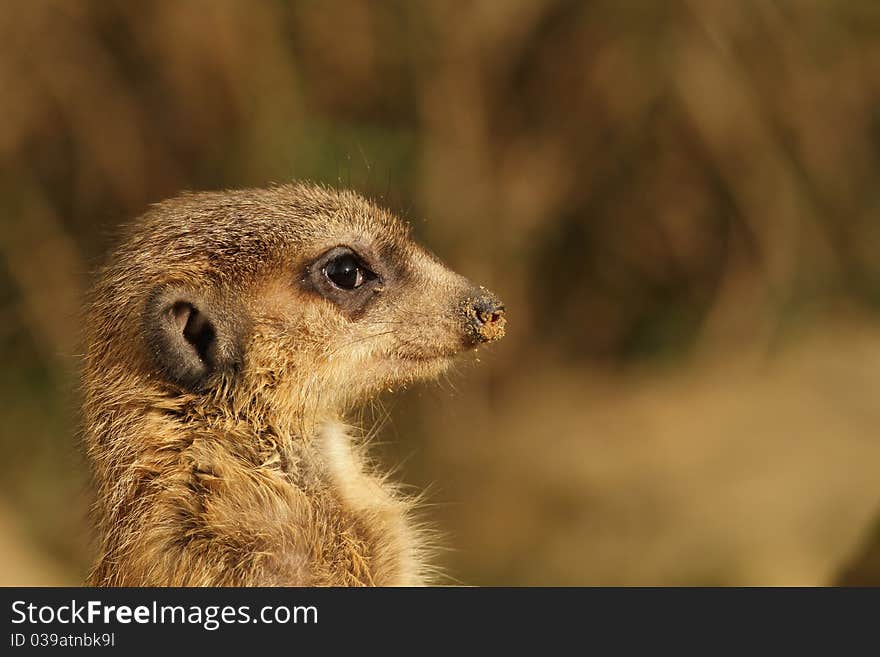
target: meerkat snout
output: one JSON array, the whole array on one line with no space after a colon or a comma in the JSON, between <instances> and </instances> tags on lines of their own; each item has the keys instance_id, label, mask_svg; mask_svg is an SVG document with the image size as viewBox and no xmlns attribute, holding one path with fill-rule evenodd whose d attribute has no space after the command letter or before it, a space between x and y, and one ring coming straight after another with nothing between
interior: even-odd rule
<instances>
[{"instance_id":1,"label":"meerkat snout","mask_svg":"<svg viewBox=\"0 0 880 657\"><path fill-rule=\"evenodd\" d=\"M411 239L407 225L356 194L296 183L257 190L188 194L157 205L129 227L95 285L87 313L84 376L84 437L97 488L96 505L101 551L90 581L98 585L424 584L427 542L410 519L412 505L383 476L370 473L360 446L341 428L349 408L382 390L439 375L457 354L504 336L504 307L496 296L454 272Z\"/></svg>"},{"instance_id":2,"label":"meerkat snout","mask_svg":"<svg viewBox=\"0 0 880 657\"><path fill-rule=\"evenodd\" d=\"M474 339L476 344L494 341L504 336L506 323L504 315L505 308L501 301L491 293L481 287L476 298L470 297L464 302L464 311L468 321L470 332Z\"/></svg>"}]
</instances>

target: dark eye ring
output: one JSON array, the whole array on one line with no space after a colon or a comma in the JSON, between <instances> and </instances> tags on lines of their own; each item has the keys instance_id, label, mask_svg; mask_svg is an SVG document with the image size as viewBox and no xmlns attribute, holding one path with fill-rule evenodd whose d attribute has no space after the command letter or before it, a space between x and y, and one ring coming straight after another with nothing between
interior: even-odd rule
<instances>
[{"instance_id":1,"label":"dark eye ring","mask_svg":"<svg viewBox=\"0 0 880 657\"><path fill-rule=\"evenodd\" d=\"M338 288L345 290L353 290L361 286L365 282L376 278L375 274L370 270L352 253L346 252L334 257L325 264L322 271L327 279Z\"/></svg>"}]
</instances>

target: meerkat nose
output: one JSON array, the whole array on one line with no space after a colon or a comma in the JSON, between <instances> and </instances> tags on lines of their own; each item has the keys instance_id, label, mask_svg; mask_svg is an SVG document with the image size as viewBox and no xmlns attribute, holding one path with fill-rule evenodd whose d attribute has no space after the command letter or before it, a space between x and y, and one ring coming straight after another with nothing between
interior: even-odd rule
<instances>
[{"instance_id":1,"label":"meerkat nose","mask_svg":"<svg viewBox=\"0 0 880 657\"><path fill-rule=\"evenodd\" d=\"M490 342L504 337L506 320L504 316L504 306L500 300L490 293L484 291L481 295L475 298L471 299L467 312L468 319L479 342Z\"/></svg>"}]
</instances>

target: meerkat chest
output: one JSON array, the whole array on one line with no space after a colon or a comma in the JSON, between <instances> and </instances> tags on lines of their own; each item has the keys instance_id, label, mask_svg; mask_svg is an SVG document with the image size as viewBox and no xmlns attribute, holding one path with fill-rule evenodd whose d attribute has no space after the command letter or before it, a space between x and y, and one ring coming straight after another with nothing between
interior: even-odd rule
<instances>
[{"instance_id":1,"label":"meerkat chest","mask_svg":"<svg viewBox=\"0 0 880 657\"><path fill-rule=\"evenodd\" d=\"M423 582L422 573L424 566L421 558L422 546L417 532L409 521L412 503L400 495L377 474L369 471L363 449L339 425L331 424L325 426L320 433L318 441L321 459L329 485L342 513L356 521L367 536L369 572L371 583L383 585L418 585Z\"/></svg>"},{"instance_id":2,"label":"meerkat chest","mask_svg":"<svg viewBox=\"0 0 880 657\"><path fill-rule=\"evenodd\" d=\"M185 460L192 479L186 490L194 496L192 524L205 527L218 543L237 549L243 536L262 537L260 553L267 557L274 582L314 585L418 585L424 583L423 540L409 520L412 504L368 468L363 448L337 425L328 425L310 439L293 441L283 435L262 434L257 446L230 454L228 444L209 439L193 440ZM235 526L240 530L231 535L222 528Z\"/></svg>"}]
</instances>

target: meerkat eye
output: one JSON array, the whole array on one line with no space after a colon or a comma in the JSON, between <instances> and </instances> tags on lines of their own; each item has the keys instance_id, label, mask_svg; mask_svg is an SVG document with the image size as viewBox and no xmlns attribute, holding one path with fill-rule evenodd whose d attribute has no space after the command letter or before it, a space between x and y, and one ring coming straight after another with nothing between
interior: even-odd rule
<instances>
[{"instance_id":1,"label":"meerkat eye","mask_svg":"<svg viewBox=\"0 0 880 657\"><path fill-rule=\"evenodd\" d=\"M382 267L382 263L361 255L348 246L339 245L328 250L309 265L302 273L301 283L305 288L317 293L336 305L343 313L354 319L364 310L377 293L383 291L382 276L374 270L372 266L366 264L376 262L376 267Z\"/></svg>"},{"instance_id":2,"label":"meerkat eye","mask_svg":"<svg viewBox=\"0 0 880 657\"><path fill-rule=\"evenodd\" d=\"M330 260L323 268L324 274L334 285L345 290L352 290L361 286L365 281L377 277L368 269L351 253L343 253Z\"/></svg>"}]
</instances>

